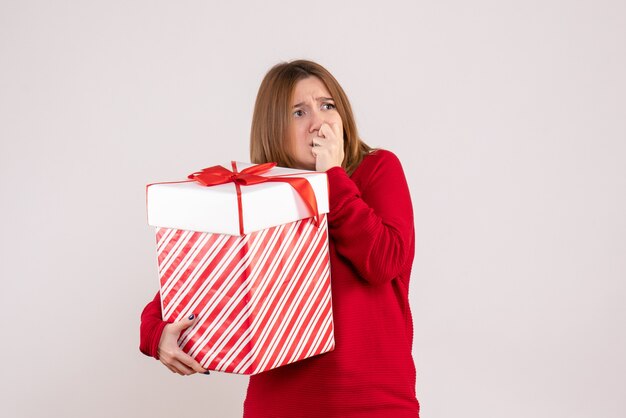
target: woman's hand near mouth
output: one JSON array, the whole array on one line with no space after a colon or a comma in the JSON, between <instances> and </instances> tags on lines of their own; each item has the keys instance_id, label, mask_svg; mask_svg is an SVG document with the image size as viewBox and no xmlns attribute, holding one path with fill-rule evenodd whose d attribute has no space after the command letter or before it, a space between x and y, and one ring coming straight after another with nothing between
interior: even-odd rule
<instances>
[{"instance_id":1,"label":"woman's hand near mouth","mask_svg":"<svg viewBox=\"0 0 626 418\"><path fill-rule=\"evenodd\" d=\"M337 166L341 166L344 158L343 140L340 129L337 123L322 123L317 133L317 136L313 138L311 150L316 159L316 171L324 172L333 167Z\"/></svg>"}]
</instances>

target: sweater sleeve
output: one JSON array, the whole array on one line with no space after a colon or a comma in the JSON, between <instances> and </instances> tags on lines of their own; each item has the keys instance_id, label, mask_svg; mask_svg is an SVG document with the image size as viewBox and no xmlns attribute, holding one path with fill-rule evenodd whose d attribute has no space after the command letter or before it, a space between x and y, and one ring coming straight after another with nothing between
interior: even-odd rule
<instances>
[{"instance_id":1,"label":"sweater sleeve","mask_svg":"<svg viewBox=\"0 0 626 418\"><path fill-rule=\"evenodd\" d=\"M159 359L158 352L158 346L164 328L168 322L162 320L161 303L160 294L158 291L153 300L146 305L141 315L140 334L140 351L144 354Z\"/></svg>"},{"instance_id":2,"label":"sweater sleeve","mask_svg":"<svg viewBox=\"0 0 626 418\"><path fill-rule=\"evenodd\" d=\"M359 174L360 189L341 167L335 167L328 170L330 211L329 215L329 230L337 252L349 261L363 279L372 284L381 284L389 281L398 276L412 256L411 252L414 236L412 201L403 170L397 157L389 151L380 150L366 157L361 164L368 164L358 169L365 171Z\"/></svg>"}]
</instances>

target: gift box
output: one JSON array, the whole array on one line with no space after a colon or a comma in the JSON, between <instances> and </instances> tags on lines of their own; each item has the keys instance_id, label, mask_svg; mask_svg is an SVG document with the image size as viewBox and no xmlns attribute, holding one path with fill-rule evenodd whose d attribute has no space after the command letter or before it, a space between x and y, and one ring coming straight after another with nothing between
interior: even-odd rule
<instances>
[{"instance_id":1,"label":"gift box","mask_svg":"<svg viewBox=\"0 0 626 418\"><path fill-rule=\"evenodd\" d=\"M147 205L148 223L156 227L157 253L163 320L179 321L194 313L198 318L193 326L182 333L179 339L179 346L207 369L242 374L255 374L330 351L334 348L327 221L328 203L328 185L325 173L288 169L269 164L256 165L231 162L230 169L220 166L211 167L189 175L189 180L147 185Z\"/></svg>"}]
</instances>

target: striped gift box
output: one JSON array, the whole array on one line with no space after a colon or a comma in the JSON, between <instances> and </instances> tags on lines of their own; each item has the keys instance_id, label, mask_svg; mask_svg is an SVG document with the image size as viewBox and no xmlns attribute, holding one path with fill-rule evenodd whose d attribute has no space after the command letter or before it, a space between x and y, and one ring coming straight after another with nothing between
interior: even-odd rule
<instances>
[{"instance_id":1,"label":"striped gift box","mask_svg":"<svg viewBox=\"0 0 626 418\"><path fill-rule=\"evenodd\" d=\"M309 217L239 235L198 231L165 225L156 225L157 255L163 318L167 321L178 321L194 313L198 318L194 325L181 334L178 345L207 369L240 374L255 374L333 350L334 344L328 246L327 209L327 190L321 190L318 200L321 205L319 223ZM281 200L294 198L291 191L281 197L279 187L285 194L289 186L276 184L262 190L267 196L268 208L245 208L244 213L254 210L279 210ZM241 187L243 195L257 186ZM217 192L213 187L201 189L206 193ZM150 195L148 195L149 212L159 209L150 206ZM190 184L183 184L181 190L189 190ZM169 189L177 184L167 183Z\"/></svg>"}]
</instances>

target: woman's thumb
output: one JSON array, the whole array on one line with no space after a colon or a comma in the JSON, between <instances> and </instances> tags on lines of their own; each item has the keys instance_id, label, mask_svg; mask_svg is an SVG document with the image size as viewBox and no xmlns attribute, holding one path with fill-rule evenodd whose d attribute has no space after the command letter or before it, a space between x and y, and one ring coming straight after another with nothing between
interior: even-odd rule
<instances>
[{"instance_id":1,"label":"woman's thumb","mask_svg":"<svg viewBox=\"0 0 626 418\"><path fill-rule=\"evenodd\" d=\"M177 322L176 327L179 332L181 332L191 326L195 322L196 318L195 314L191 314L186 318Z\"/></svg>"}]
</instances>

